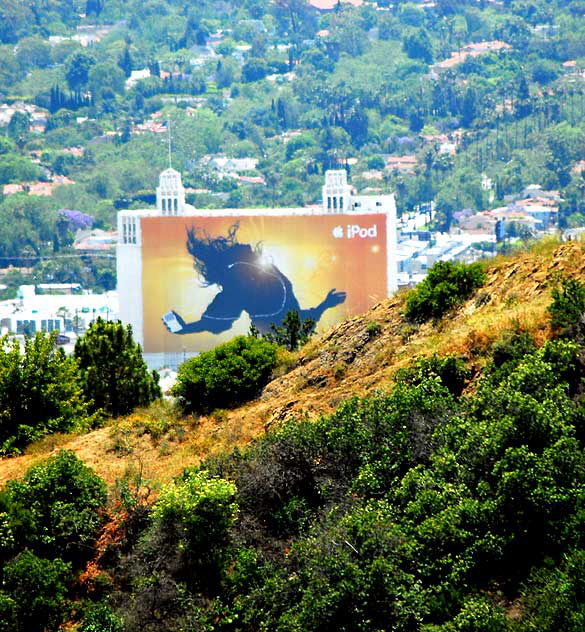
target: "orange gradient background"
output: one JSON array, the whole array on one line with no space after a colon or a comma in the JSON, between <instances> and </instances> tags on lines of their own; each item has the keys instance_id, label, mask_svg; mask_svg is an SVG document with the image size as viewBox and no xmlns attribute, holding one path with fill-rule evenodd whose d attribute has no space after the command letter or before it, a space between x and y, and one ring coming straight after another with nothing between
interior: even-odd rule
<instances>
[{"instance_id":1,"label":"orange gradient background","mask_svg":"<svg viewBox=\"0 0 585 632\"><path fill-rule=\"evenodd\" d=\"M212 217L154 217L141 219L142 241L144 351L148 353L187 352L207 350L238 335L249 333L250 319L245 311L229 330L218 335L207 332L183 335L170 334L160 320L167 311L174 310L187 322L198 320L214 297L222 289L215 285L205 287L194 268L192 256L186 250L187 229L193 227L213 237L226 236L230 227L239 222L236 241L254 246L261 244L262 255L290 279L297 299L302 309L312 308L321 303L332 288L347 293L345 303L325 311L317 326L317 331L323 331L339 321L364 311L387 295L386 253L386 216L382 214L335 215ZM370 230L369 236L347 238L348 225L356 225ZM343 229L343 238L334 237L333 232L336 227ZM376 236L372 236L374 225Z\"/></svg>"}]
</instances>

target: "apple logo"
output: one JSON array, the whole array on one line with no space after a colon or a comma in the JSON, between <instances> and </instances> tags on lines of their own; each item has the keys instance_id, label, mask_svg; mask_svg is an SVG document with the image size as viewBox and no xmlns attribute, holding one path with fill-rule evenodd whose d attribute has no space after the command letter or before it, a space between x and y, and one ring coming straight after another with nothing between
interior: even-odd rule
<instances>
[{"instance_id":1,"label":"apple logo","mask_svg":"<svg viewBox=\"0 0 585 632\"><path fill-rule=\"evenodd\" d=\"M342 226L340 225L336 225L332 230L332 236L339 239L344 237L344 231Z\"/></svg>"}]
</instances>

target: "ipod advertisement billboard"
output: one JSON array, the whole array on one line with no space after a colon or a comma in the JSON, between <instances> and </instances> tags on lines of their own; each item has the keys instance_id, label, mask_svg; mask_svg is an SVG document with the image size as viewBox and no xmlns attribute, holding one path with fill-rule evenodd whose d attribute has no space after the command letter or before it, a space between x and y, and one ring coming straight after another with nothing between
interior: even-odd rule
<instances>
[{"instance_id":1,"label":"ipod advertisement billboard","mask_svg":"<svg viewBox=\"0 0 585 632\"><path fill-rule=\"evenodd\" d=\"M271 324L281 324L288 311L297 310L302 318L315 320L317 331L323 331L335 323L366 310L387 296L386 214L316 215L218 217L147 217L141 219L144 349L147 353L205 351L236 336L248 333L252 324L261 332L269 331Z\"/></svg>"}]
</instances>

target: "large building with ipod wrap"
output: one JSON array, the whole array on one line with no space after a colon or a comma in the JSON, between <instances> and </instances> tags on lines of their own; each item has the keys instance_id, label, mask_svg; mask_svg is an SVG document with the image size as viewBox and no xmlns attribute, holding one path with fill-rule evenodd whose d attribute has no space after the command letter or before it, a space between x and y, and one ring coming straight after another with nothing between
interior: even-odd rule
<instances>
[{"instance_id":1,"label":"large building with ipod wrap","mask_svg":"<svg viewBox=\"0 0 585 632\"><path fill-rule=\"evenodd\" d=\"M198 210L187 204L180 174L171 168L161 172L155 209L120 211L118 217L117 274L121 321L132 325L135 337L142 346L147 363L151 368L175 367L189 357L249 331L251 324L261 331L267 331L272 323L280 324L289 310L297 310L303 319L314 319L319 332L342 320L364 311L397 290L395 201L392 195L356 195L349 184L344 170L326 172L321 206L304 208Z\"/></svg>"}]
</instances>

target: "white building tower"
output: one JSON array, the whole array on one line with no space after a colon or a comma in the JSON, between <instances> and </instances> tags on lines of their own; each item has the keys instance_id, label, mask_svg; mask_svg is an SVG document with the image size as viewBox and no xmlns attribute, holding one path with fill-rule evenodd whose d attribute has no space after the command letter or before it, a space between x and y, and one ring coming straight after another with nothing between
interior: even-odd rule
<instances>
[{"instance_id":1,"label":"white building tower","mask_svg":"<svg viewBox=\"0 0 585 632\"><path fill-rule=\"evenodd\" d=\"M156 201L158 213L164 216L183 216L185 213L185 191L182 182L180 173L170 167L160 174L159 181L159 185L156 191Z\"/></svg>"},{"instance_id":2,"label":"white building tower","mask_svg":"<svg viewBox=\"0 0 585 632\"><path fill-rule=\"evenodd\" d=\"M345 170L327 170L325 174L325 183L322 189L322 204L324 213L343 213L351 210L351 200L352 188L347 182L347 174Z\"/></svg>"}]
</instances>

